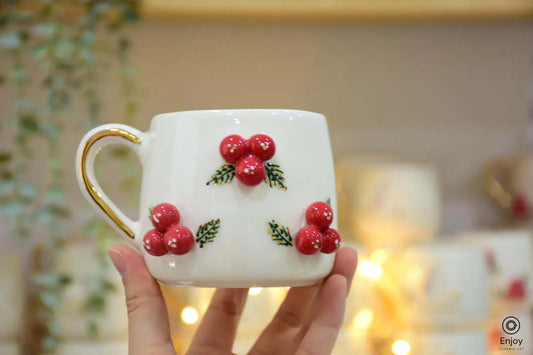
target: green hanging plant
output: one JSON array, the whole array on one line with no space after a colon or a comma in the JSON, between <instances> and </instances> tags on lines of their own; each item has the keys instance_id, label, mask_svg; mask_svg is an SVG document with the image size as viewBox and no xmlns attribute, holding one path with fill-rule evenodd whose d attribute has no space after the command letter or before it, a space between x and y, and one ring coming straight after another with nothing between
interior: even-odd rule
<instances>
[{"instance_id":1,"label":"green hanging plant","mask_svg":"<svg viewBox=\"0 0 533 355\"><path fill-rule=\"evenodd\" d=\"M56 257L66 239L65 222L73 212L68 208L65 184L64 165L61 155L64 130L73 102L82 101L86 104L87 124L83 129L100 123L101 101L99 94L99 79L105 69L104 62L114 60L119 64L118 78L121 84L124 122L129 123L136 113L138 98L141 93L135 83L135 72L129 61L130 42L124 28L139 21L139 0L79 0L68 3L57 0L44 1L32 11L21 11L17 0L0 1L0 52L11 64L9 72L0 73L0 83L13 93L13 116L0 120L0 130L12 133L11 150L0 150L0 218L12 221L13 229L9 234L22 243L30 239L32 229L48 231L48 237L41 247L40 271L34 275L34 283L39 286L38 301L40 309L38 313L45 326L42 348L46 351L54 348L61 331L53 316L61 306L61 292L73 277L55 272ZM85 309L90 315L105 312L105 294L114 291L104 273L108 263L105 248L112 235L111 230L98 219L91 219L84 227L85 235L94 238L98 246L97 257L99 261L97 288L88 295ZM36 151L45 155L42 172L37 177L28 170L35 162ZM66 21L64 16L68 6L75 4L83 11ZM130 172L128 184L136 183L132 168L126 165L125 170ZM94 337L99 333L95 324L88 324L88 330ZM102 36L102 29L108 29L106 37ZM41 95L34 95L36 87ZM44 141L45 150L40 144Z\"/></svg>"}]
</instances>

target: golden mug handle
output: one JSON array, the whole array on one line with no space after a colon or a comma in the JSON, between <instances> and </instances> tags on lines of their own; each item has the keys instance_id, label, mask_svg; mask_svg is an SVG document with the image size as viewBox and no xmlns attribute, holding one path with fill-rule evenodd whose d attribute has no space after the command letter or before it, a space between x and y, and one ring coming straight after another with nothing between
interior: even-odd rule
<instances>
[{"instance_id":1,"label":"golden mug handle","mask_svg":"<svg viewBox=\"0 0 533 355\"><path fill-rule=\"evenodd\" d=\"M506 187L506 183L504 182L511 168L511 161L501 159L489 162L483 169L483 176L484 184L488 194L503 208L508 209L511 205L512 195ZM498 179L497 175L504 176L503 180Z\"/></svg>"},{"instance_id":2,"label":"golden mug handle","mask_svg":"<svg viewBox=\"0 0 533 355\"><path fill-rule=\"evenodd\" d=\"M103 191L96 180L93 167L95 158L101 148L107 144L123 144L133 149L139 157L142 144L143 133L129 126L120 124L108 124L94 128L86 134L80 143L76 157L77 177L80 188L85 196L104 216L109 223L122 234L129 238L134 239L140 222L132 220L123 213L107 196Z\"/></svg>"}]
</instances>

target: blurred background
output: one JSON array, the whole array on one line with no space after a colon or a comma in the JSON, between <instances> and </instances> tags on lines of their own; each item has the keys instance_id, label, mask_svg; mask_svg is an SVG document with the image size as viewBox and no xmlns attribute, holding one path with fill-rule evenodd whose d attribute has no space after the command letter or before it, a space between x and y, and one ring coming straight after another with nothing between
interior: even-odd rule
<instances>
[{"instance_id":1,"label":"blurred background","mask_svg":"<svg viewBox=\"0 0 533 355\"><path fill-rule=\"evenodd\" d=\"M78 143L86 131L99 123L122 122L147 131L151 117L158 113L196 109L249 108L282 108L314 111L326 114L337 170L340 228L345 242L360 249L361 262L347 310L346 323L335 350L339 354L438 354L508 354L533 354L530 207L533 196L533 2L524 0L384 1L346 0L296 1L181 0L172 2L160 0L46 1L9 1L0 2L0 285L0 354L51 354L127 353L127 324L120 281L107 260L106 248L117 238L81 197L75 180L74 158ZM132 152L112 147L103 151L97 161L97 174L109 196L133 218L137 217L140 166ZM210 297L211 289L165 289L177 351L182 354ZM277 308L287 289L252 289L234 352L243 353ZM523 347L502 348L500 340L510 336L502 327L502 320L511 315L520 320L521 328L514 336L525 338Z\"/></svg>"}]
</instances>

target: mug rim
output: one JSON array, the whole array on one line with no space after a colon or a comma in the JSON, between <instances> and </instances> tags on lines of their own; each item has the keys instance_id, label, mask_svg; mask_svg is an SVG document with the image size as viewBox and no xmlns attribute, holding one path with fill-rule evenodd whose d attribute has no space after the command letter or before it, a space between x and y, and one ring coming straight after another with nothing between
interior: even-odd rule
<instances>
[{"instance_id":1,"label":"mug rim","mask_svg":"<svg viewBox=\"0 0 533 355\"><path fill-rule=\"evenodd\" d=\"M320 113L307 110L293 109L271 108L240 108L238 109L206 109L192 110L176 111L161 113L154 115L153 118L163 119L167 119L172 118L178 115L186 115L202 113L210 113L208 114L219 113L240 112L240 113L248 111L249 112L266 113L270 112L275 113L275 112L282 113L295 113L305 114L311 116L317 116L324 117L326 116Z\"/></svg>"}]
</instances>

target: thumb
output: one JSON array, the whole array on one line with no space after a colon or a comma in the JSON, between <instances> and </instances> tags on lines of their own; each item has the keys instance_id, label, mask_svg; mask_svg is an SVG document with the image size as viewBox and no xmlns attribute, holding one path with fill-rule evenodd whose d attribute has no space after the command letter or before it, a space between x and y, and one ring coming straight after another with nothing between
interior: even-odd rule
<instances>
[{"instance_id":1,"label":"thumb","mask_svg":"<svg viewBox=\"0 0 533 355\"><path fill-rule=\"evenodd\" d=\"M172 344L166 306L159 285L152 277L146 267L143 257L134 250L124 245L119 245L109 248L109 255L118 272L121 274L126 296L126 302L128 313L129 341L129 355L146 354L176 354Z\"/></svg>"}]
</instances>

